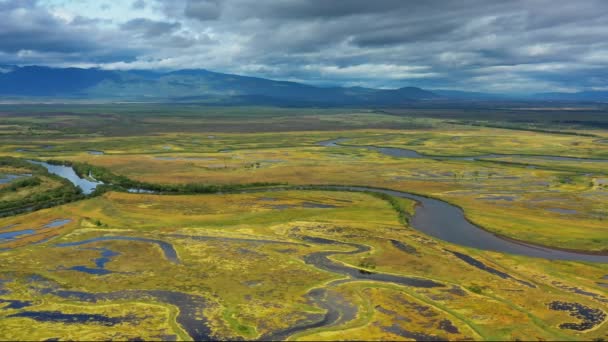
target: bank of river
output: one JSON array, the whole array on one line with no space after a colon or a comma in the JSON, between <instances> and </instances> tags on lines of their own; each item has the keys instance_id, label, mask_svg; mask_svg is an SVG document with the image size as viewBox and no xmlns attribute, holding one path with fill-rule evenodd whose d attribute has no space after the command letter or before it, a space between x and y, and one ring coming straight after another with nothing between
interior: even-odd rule
<instances>
[{"instance_id":1,"label":"bank of river","mask_svg":"<svg viewBox=\"0 0 608 342\"><path fill-rule=\"evenodd\" d=\"M608 255L602 255L538 246L505 238L498 236L479 227L467 220L462 209L458 207L443 201L406 192L384 189L354 186L331 186L332 190L369 192L385 194L392 196L410 199L416 201L418 205L410 222L412 227L426 234L450 243L473 248L554 260L565 260L599 262L608 263ZM86 194L92 193L97 186L103 183L80 178L70 166L53 165L41 162L33 162L47 168L50 172L63 177L80 186ZM137 189L129 189L130 192ZM278 189L270 189L274 192Z\"/></svg>"},{"instance_id":2,"label":"bank of river","mask_svg":"<svg viewBox=\"0 0 608 342\"><path fill-rule=\"evenodd\" d=\"M608 159L581 158L546 155L509 154L495 154L495 153L472 156L437 156L421 154L416 151L402 148L386 147L381 147L369 145L353 145L345 144L345 142L351 139L345 138L334 139L318 142L318 145L326 147L347 147L360 148L375 151L388 156L406 158L424 158L438 160L452 160L475 161L487 159L508 158L508 157L519 158L537 159L555 161L593 162L608 163Z\"/></svg>"},{"instance_id":3,"label":"bank of river","mask_svg":"<svg viewBox=\"0 0 608 342\"><path fill-rule=\"evenodd\" d=\"M341 191L352 191L376 193L413 200L417 202L414 214L409 221L411 227L426 234L447 242L462 246L511 254L555 260L563 260L597 262L608 263L608 255L589 253L535 245L496 235L470 222L466 217L463 210L456 206L441 200L401 191L374 188L359 186L326 186L320 187L310 186L301 189L327 189Z\"/></svg>"},{"instance_id":4,"label":"bank of river","mask_svg":"<svg viewBox=\"0 0 608 342\"><path fill-rule=\"evenodd\" d=\"M59 247L71 247L85 245L97 242L104 241L129 241L150 243L155 244L159 246L163 252L166 259L171 262L176 264L180 263L177 253L173 246L171 244L164 241L146 238L135 237L127 236L101 236L103 237L98 237L81 241L71 242L67 243L63 243L56 245Z\"/></svg>"},{"instance_id":5,"label":"bank of river","mask_svg":"<svg viewBox=\"0 0 608 342\"><path fill-rule=\"evenodd\" d=\"M79 176L78 175L71 166L50 164L45 162L37 161L30 160L29 162L35 164L40 165L46 168L49 173L54 174L66 179L76 186L80 188L85 195L89 195L95 190L97 186L103 184L103 182L86 179Z\"/></svg>"}]
</instances>

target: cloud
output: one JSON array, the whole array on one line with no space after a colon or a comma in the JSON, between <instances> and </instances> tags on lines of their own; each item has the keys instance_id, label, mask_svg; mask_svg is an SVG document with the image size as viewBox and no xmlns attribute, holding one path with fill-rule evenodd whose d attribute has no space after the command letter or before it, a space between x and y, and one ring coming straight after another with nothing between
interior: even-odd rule
<instances>
[{"instance_id":1,"label":"cloud","mask_svg":"<svg viewBox=\"0 0 608 342\"><path fill-rule=\"evenodd\" d=\"M281 1L265 0L261 0L257 2L247 1L237 1L240 16L245 17L249 16L261 18L296 19L304 20L324 18L325 19L338 18L356 15L365 15L383 13L404 7L404 2L400 0L387 0L379 1L357 0L334 0L330 1L320 0L287 0ZM413 6L418 6L412 3Z\"/></svg>"},{"instance_id":2,"label":"cloud","mask_svg":"<svg viewBox=\"0 0 608 342\"><path fill-rule=\"evenodd\" d=\"M147 3L143 0L137 0L132 3L131 8L134 10L141 10L146 8L147 7Z\"/></svg>"},{"instance_id":3,"label":"cloud","mask_svg":"<svg viewBox=\"0 0 608 342\"><path fill-rule=\"evenodd\" d=\"M380 64L360 64L346 67L326 66L305 66L306 69L320 73L322 75L326 75L332 77L343 78L345 77L350 79L355 78L376 78L379 76L390 79L426 78L439 76L437 74L429 71L429 67L421 66L411 66Z\"/></svg>"},{"instance_id":4,"label":"cloud","mask_svg":"<svg viewBox=\"0 0 608 342\"><path fill-rule=\"evenodd\" d=\"M133 19L126 22L120 26L122 30L134 32L137 34L148 38L161 36L173 33L181 27L181 24L177 22L170 22L156 21L144 18L136 18L138 19Z\"/></svg>"},{"instance_id":5,"label":"cloud","mask_svg":"<svg viewBox=\"0 0 608 342\"><path fill-rule=\"evenodd\" d=\"M89 21L89 25L82 25L84 20L80 17L74 18L73 23L36 6L35 0L34 1L0 2L0 10L3 18L0 22L0 51L22 57L30 55L34 53L41 54L46 52L71 54L81 52L85 54L94 50L103 50L103 46L96 40L102 38L101 34L94 26L93 21Z\"/></svg>"},{"instance_id":6,"label":"cloud","mask_svg":"<svg viewBox=\"0 0 608 342\"><path fill-rule=\"evenodd\" d=\"M203 21L207 20L211 20L218 19L221 11L220 4L220 0L188 0L185 6L184 13L186 17L192 18Z\"/></svg>"},{"instance_id":7,"label":"cloud","mask_svg":"<svg viewBox=\"0 0 608 342\"><path fill-rule=\"evenodd\" d=\"M199 68L264 77L304 81L317 84L356 84L381 87L399 87L410 85L437 88L518 92L600 88L607 86L605 74L608 68L608 43L604 43L608 30L608 1L590 0L578 2L557 2L550 0L467 0L446 2L442 0L411 1L393 0L137 0L125 4L113 3L111 8L101 13L89 12L68 2L61 2L62 6L45 5L33 0L0 1L0 63L13 62L51 64L89 64L109 68L159 68L164 69Z\"/></svg>"}]
</instances>

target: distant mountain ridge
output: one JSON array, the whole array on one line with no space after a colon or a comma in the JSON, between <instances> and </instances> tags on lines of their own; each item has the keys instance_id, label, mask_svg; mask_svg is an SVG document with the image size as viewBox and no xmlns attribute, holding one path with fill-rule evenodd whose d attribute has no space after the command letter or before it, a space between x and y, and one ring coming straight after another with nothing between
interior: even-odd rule
<instances>
[{"instance_id":1,"label":"distant mountain ridge","mask_svg":"<svg viewBox=\"0 0 608 342\"><path fill-rule=\"evenodd\" d=\"M232 104L318 106L397 106L420 102L471 101L553 101L576 102L608 102L608 91L591 91L575 93L542 93L519 96L454 90L427 90L416 87L405 87L397 89L377 89L361 87L319 87L302 83L220 73L202 69L185 69L173 71L135 70L113 70L73 68L56 68L41 66L28 66L0 65L0 97L35 98L53 97L71 99L102 99L124 101L137 101L190 102L226 105Z\"/></svg>"},{"instance_id":2,"label":"distant mountain ridge","mask_svg":"<svg viewBox=\"0 0 608 342\"><path fill-rule=\"evenodd\" d=\"M163 100L179 102L186 102L274 104L327 105L397 105L419 101L438 99L440 96L430 91L414 87L408 87L390 90L355 87L318 87L301 83L219 73L201 69L188 69L165 72L133 70L128 71L72 68L54 68L38 66L17 67L13 66L0 66L0 96L33 97L101 98L123 100Z\"/></svg>"},{"instance_id":3,"label":"distant mountain ridge","mask_svg":"<svg viewBox=\"0 0 608 342\"><path fill-rule=\"evenodd\" d=\"M456 100L498 100L513 99L516 97L502 94L475 92L465 91L453 90L433 89L429 90L436 94L443 97Z\"/></svg>"}]
</instances>

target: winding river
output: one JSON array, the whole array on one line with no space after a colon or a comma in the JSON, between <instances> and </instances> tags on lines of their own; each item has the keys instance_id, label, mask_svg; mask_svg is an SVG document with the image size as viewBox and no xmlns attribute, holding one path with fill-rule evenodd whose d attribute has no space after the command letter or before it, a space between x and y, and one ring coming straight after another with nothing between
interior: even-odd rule
<instances>
[{"instance_id":1,"label":"winding river","mask_svg":"<svg viewBox=\"0 0 608 342\"><path fill-rule=\"evenodd\" d=\"M205 298L197 295L167 290L126 290L103 293L92 293L81 291L64 289L61 285L51 280L40 277L36 277L39 282L37 287L33 288L43 294L51 294L61 298L91 303L120 300L126 300L147 301L149 298L175 306L179 309L176 319L177 322L194 341L213 341L218 339L213 336L208 319L200 312L211 303Z\"/></svg>"},{"instance_id":2,"label":"winding river","mask_svg":"<svg viewBox=\"0 0 608 342\"><path fill-rule=\"evenodd\" d=\"M400 191L362 187L337 186L332 188L338 190L371 192L385 194L397 197L410 199L418 202L415 212L409 223L413 228L433 237L458 245L480 249L547 259L597 262L608 263L608 255L589 254L537 246L500 237L473 224L467 220L461 208L440 200Z\"/></svg>"},{"instance_id":3,"label":"winding river","mask_svg":"<svg viewBox=\"0 0 608 342\"><path fill-rule=\"evenodd\" d=\"M338 138L319 142L316 144L326 147L349 147L365 149L378 152L385 155L402 158L423 158L437 160L452 160L475 161L486 159L491 159L512 157L519 158L529 158L556 161L594 162L608 163L608 159L583 158L545 155L508 154L495 154L495 153L472 156L437 156L421 154L416 151L402 148L386 147L382 147L367 145L355 145L343 144L350 138Z\"/></svg>"},{"instance_id":4,"label":"winding river","mask_svg":"<svg viewBox=\"0 0 608 342\"><path fill-rule=\"evenodd\" d=\"M415 229L434 237L453 244L485 250L555 260L563 260L597 262L608 263L608 255L602 255L543 247L512 240L498 236L475 225L467 220L462 209L458 207L443 201L406 192L357 186L333 186L324 188L330 188L334 190L369 192L380 193L413 200L419 203L409 224ZM57 172L57 166L45 163L35 162L45 167L51 172L63 177L67 174L70 178L76 177L80 180L84 180L77 176L72 168L68 166L61 166L62 172ZM101 182L96 183L88 181L88 193L92 192ZM323 146L333 146L341 139L336 139L328 142L323 142ZM254 191L266 191L289 190L289 188L278 189L259 190ZM303 187L310 189L315 189L315 187Z\"/></svg>"},{"instance_id":5,"label":"winding river","mask_svg":"<svg viewBox=\"0 0 608 342\"><path fill-rule=\"evenodd\" d=\"M441 287L445 285L428 279L409 277L383 273L371 272L334 261L328 257L338 255L350 255L364 253L372 249L368 246L352 243L343 242L316 237L302 236L301 239L307 242L326 245L341 245L353 248L351 251L326 251L316 252L309 254L304 257L304 261L308 264L312 264L317 268L330 272L346 275L353 279L364 280L369 280L399 284L407 286L430 288L435 287Z\"/></svg>"},{"instance_id":6,"label":"winding river","mask_svg":"<svg viewBox=\"0 0 608 342\"><path fill-rule=\"evenodd\" d=\"M89 195L95 190L97 186L103 184L103 182L90 180L80 177L71 166L61 165L55 165L44 162L39 161L29 160L30 163L42 166L46 168L49 173L54 174L61 177L66 179L76 186L80 188L85 195Z\"/></svg>"},{"instance_id":7,"label":"winding river","mask_svg":"<svg viewBox=\"0 0 608 342\"><path fill-rule=\"evenodd\" d=\"M103 236L80 241L56 244L59 247L71 247L84 245L93 243L101 241L130 241L150 243L155 244L159 246L163 252L166 259L171 262L176 264L180 263L177 253L173 246L171 244L164 241L146 238L135 237L125 236Z\"/></svg>"},{"instance_id":8,"label":"winding river","mask_svg":"<svg viewBox=\"0 0 608 342\"><path fill-rule=\"evenodd\" d=\"M327 189L341 191L368 192L377 193L413 200L418 203L414 213L409 222L411 227L428 235L447 242L463 246L512 254L555 260L565 260L608 263L608 255L595 255L536 246L500 237L473 224L467 220L462 209L443 201L406 192L358 186L309 186L307 187L248 190L243 192L278 191L287 191L295 189L314 190ZM91 293L65 290L51 287L50 293L62 297L88 302L111 300L139 300L148 297L179 307L179 313L176 320L194 340L207 340L214 339L207 318L200 314L200 309L211 305L208 300L197 295L163 290L131 290L106 293ZM320 244L327 245L340 245L350 247L348 251L323 251L310 253L303 257L303 261L319 269L347 276L337 282L364 280L380 281L421 288L440 287L445 285L432 280L367 271L332 260L331 256L364 253L370 250L368 246L308 236L296 236L301 242L289 242L296 245ZM305 295L310 304L323 308L326 312L321 315L310 316L291 327L262 336L262 339L283 339L296 333L319 327L337 324L352 320L356 313L356 309L339 297L337 293L327 289L315 288ZM153 239L119 236L105 236L91 239L57 245L61 247L70 247L83 246L101 241L117 240L136 241L155 244L159 246L168 261L179 264L178 254L170 243ZM51 165L46 163L36 162L53 173L63 177L80 186L80 181L85 181L87 193L92 193L101 182L94 182L78 177L71 167ZM373 148L384 154L414 158L428 158L413 151L399 151L392 149ZM510 277L471 258L465 259L463 255L458 256L466 262L503 278ZM285 243L281 241L235 238L234 242L247 243ZM170 235L174 238L190 238L200 240L233 239L218 237L197 237L181 235ZM534 286L526 282L513 279L523 285ZM323 146L332 146L336 144L335 140Z\"/></svg>"}]
</instances>

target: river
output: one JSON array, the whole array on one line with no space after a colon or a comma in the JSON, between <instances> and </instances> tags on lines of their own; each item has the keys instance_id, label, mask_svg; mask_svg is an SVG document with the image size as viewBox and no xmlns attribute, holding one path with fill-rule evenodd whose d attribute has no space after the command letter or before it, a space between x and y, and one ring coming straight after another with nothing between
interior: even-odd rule
<instances>
[{"instance_id":1,"label":"river","mask_svg":"<svg viewBox=\"0 0 608 342\"><path fill-rule=\"evenodd\" d=\"M473 224L465 217L463 210L458 207L443 201L406 192L357 186L331 186L332 190L371 192L387 194L392 196L410 199L416 201L418 205L412 218L409 223L413 228L426 234L447 242L463 246L511 254L555 260L566 260L608 263L608 255L601 255L572 251L568 251L546 247L537 246L500 237ZM41 162L32 162L46 167L51 172L67 179L81 187L86 195L92 193L97 186L104 183L90 181L79 177L70 166L53 165Z\"/></svg>"}]
</instances>

